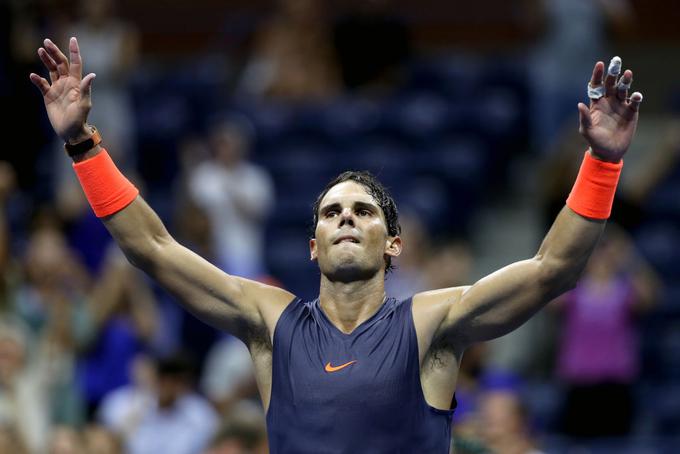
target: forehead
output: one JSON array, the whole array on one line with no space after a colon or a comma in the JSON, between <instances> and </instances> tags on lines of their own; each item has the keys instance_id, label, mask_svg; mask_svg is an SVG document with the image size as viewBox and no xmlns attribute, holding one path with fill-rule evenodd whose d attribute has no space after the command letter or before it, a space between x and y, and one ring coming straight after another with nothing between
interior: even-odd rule
<instances>
[{"instance_id":1,"label":"forehead","mask_svg":"<svg viewBox=\"0 0 680 454\"><path fill-rule=\"evenodd\" d=\"M353 181L345 181L333 186L326 194L321 201L320 208L333 204L338 203L342 205L348 205L357 202L362 202L378 206L373 197L369 194L364 186Z\"/></svg>"}]
</instances>

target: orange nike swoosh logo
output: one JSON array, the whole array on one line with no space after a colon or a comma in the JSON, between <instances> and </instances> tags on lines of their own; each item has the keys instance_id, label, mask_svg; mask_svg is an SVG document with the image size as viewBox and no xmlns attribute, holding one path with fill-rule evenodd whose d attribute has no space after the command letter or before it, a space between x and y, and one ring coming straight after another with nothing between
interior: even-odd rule
<instances>
[{"instance_id":1,"label":"orange nike swoosh logo","mask_svg":"<svg viewBox=\"0 0 680 454\"><path fill-rule=\"evenodd\" d=\"M325 366L325 371L330 373L331 372L335 372L344 368L358 361L354 360L338 366L332 366L330 362L328 362Z\"/></svg>"}]
</instances>

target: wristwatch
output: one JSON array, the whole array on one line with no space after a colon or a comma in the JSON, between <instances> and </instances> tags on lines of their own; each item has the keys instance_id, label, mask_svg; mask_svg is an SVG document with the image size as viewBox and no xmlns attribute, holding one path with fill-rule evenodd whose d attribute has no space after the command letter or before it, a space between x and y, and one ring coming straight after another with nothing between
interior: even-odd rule
<instances>
[{"instance_id":1,"label":"wristwatch","mask_svg":"<svg viewBox=\"0 0 680 454\"><path fill-rule=\"evenodd\" d=\"M93 125L88 125L92 132L92 135L87 139L83 141L76 144L69 144L68 142L64 145L67 153L71 157L82 154L90 150L102 142L102 138L98 130Z\"/></svg>"}]
</instances>

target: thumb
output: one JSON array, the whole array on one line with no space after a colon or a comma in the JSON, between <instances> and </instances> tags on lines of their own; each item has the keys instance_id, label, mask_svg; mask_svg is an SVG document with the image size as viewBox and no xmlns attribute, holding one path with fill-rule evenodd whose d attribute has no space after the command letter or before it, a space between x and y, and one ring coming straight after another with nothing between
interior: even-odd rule
<instances>
[{"instance_id":1,"label":"thumb","mask_svg":"<svg viewBox=\"0 0 680 454\"><path fill-rule=\"evenodd\" d=\"M578 103L579 120L579 124L580 128L579 128L582 133L591 128L592 124L592 120L589 108L583 103Z\"/></svg>"},{"instance_id":2,"label":"thumb","mask_svg":"<svg viewBox=\"0 0 680 454\"><path fill-rule=\"evenodd\" d=\"M86 100L89 104L91 101L91 92L92 82L96 77L96 73L90 73L83 78L80 84L80 90L82 99Z\"/></svg>"}]
</instances>

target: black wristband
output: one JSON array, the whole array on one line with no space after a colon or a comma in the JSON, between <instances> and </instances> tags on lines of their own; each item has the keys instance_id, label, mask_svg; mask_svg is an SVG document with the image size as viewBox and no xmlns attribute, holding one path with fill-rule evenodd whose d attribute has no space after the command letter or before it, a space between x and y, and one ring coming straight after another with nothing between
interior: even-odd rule
<instances>
[{"instance_id":1,"label":"black wristband","mask_svg":"<svg viewBox=\"0 0 680 454\"><path fill-rule=\"evenodd\" d=\"M90 125L89 126L92 130L92 135L87 139L81 142L74 144L65 143L65 149L68 155L71 157L85 153L93 148L102 142L102 138L100 134L94 126Z\"/></svg>"}]
</instances>

